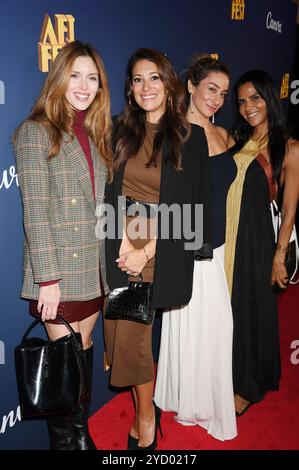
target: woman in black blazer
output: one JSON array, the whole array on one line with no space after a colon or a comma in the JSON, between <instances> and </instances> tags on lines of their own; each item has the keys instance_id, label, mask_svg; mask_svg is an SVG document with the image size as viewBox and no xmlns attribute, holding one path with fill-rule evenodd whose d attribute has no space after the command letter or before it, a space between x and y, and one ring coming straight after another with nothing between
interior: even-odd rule
<instances>
[{"instance_id":1,"label":"woman in black blazer","mask_svg":"<svg viewBox=\"0 0 299 470\"><path fill-rule=\"evenodd\" d=\"M168 59L160 52L150 49L138 49L129 59L127 74L127 93L128 103L121 116L116 120L114 128L115 150L113 183L106 186L106 203L115 208L115 218L109 217L108 224L115 224L115 233L124 235L106 238L107 281L111 290L125 285L141 272L145 282L153 282L153 307L169 307L189 303L192 291L194 257L212 258L210 219L208 150L203 129L189 124L185 118L184 89ZM156 445L156 433L160 418L160 410L152 404L154 378L151 339L152 326L123 320L111 320L105 319L105 338L108 362L112 365L110 384L121 387L132 386L135 401L136 417L129 434L128 448L154 449ZM126 216L126 230L119 230L117 210L120 196L124 196L129 203L133 200L144 203L147 208L149 204L158 204L157 236L134 240L129 231L130 217ZM176 210L182 217L175 226L170 223L168 236L162 229L168 215L166 209L173 204L177 204ZM203 203L203 218L198 217L198 207ZM197 233L194 240L186 231ZM147 223L151 223L149 213ZM202 237L197 238L202 230ZM124 208L129 207L126 201Z\"/></svg>"}]
</instances>

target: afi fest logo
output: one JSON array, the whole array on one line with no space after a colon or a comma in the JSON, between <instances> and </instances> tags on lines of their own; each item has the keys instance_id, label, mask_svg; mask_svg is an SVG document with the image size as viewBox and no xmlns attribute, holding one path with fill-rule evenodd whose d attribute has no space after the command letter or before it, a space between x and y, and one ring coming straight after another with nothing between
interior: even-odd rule
<instances>
[{"instance_id":1,"label":"afi fest logo","mask_svg":"<svg viewBox=\"0 0 299 470\"><path fill-rule=\"evenodd\" d=\"M54 16L54 27L48 14L45 14L44 20L40 37L40 41L38 44L39 68L41 72L49 72L49 64L54 61L60 49L66 44L75 40L74 33L74 24L75 20L72 15L56 14Z\"/></svg>"},{"instance_id":2,"label":"afi fest logo","mask_svg":"<svg viewBox=\"0 0 299 470\"><path fill-rule=\"evenodd\" d=\"M244 21L245 15L245 0L233 0L232 2L231 15L231 19L233 20L240 21Z\"/></svg>"},{"instance_id":3,"label":"afi fest logo","mask_svg":"<svg viewBox=\"0 0 299 470\"><path fill-rule=\"evenodd\" d=\"M280 97L281 99L285 99L288 98L289 92L289 73L285 73L282 80L280 93Z\"/></svg>"},{"instance_id":4,"label":"afi fest logo","mask_svg":"<svg viewBox=\"0 0 299 470\"><path fill-rule=\"evenodd\" d=\"M4 106L5 102L5 86L4 82L0 80L0 105L3 104Z\"/></svg>"}]
</instances>

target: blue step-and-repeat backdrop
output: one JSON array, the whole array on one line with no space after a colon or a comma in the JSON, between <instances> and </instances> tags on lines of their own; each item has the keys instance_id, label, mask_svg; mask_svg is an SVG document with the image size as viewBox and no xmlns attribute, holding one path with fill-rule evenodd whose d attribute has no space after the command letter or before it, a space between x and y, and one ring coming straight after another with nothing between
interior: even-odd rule
<instances>
[{"instance_id":1,"label":"blue step-and-repeat backdrop","mask_svg":"<svg viewBox=\"0 0 299 470\"><path fill-rule=\"evenodd\" d=\"M48 444L45 422L41 421L21 421L15 378L13 353L31 319L27 313L28 304L19 298L22 279L22 250L23 236L21 203L11 141L12 132L28 114L39 92L50 62L64 43L69 40L78 39L92 43L102 56L107 69L111 91L113 114L121 111L124 101L124 85L125 67L129 54L138 47L151 47L160 49L172 60L178 72L182 72L186 67L190 58L197 52L217 53L232 71L232 81L248 69L261 68L271 73L276 79L286 109L290 98L295 44L296 18L296 5L290 0L153 0L146 2L134 0L0 0L0 272L0 449L46 449ZM103 371L103 355L102 324L99 320L95 336L96 355L94 369L93 412L113 397L113 393L108 388L108 374ZM217 122L229 128L232 118L230 100L217 118Z\"/></svg>"}]
</instances>

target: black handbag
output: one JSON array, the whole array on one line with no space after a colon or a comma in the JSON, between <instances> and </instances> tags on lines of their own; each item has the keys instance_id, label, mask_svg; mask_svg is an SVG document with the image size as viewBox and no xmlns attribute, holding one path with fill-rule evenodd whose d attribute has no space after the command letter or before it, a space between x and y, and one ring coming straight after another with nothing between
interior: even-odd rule
<instances>
[{"instance_id":1,"label":"black handbag","mask_svg":"<svg viewBox=\"0 0 299 470\"><path fill-rule=\"evenodd\" d=\"M86 392L86 382L81 334L75 333L71 326L62 318L57 315L58 319L69 329L70 334L54 341L35 337L27 338L31 330L42 320L38 319L32 323L25 333L20 344L15 349L15 366L20 405L22 418L28 418L68 412L76 409L85 396Z\"/></svg>"},{"instance_id":2,"label":"black handbag","mask_svg":"<svg viewBox=\"0 0 299 470\"><path fill-rule=\"evenodd\" d=\"M293 242L289 242L288 247L285 258L285 266L288 276L288 278L292 280L297 271L298 265L296 247L296 240L291 241Z\"/></svg>"},{"instance_id":3,"label":"black handbag","mask_svg":"<svg viewBox=\"0 0 299 470\"><path fill-rule=\"evenodd\" d=\"M154 318L155 310L152 304L153 284L148 282L142 282L142 277L137 281L129 282L128 286L115 289L109 293L105 311L105 319L118 320L127 320L150 325L152 324Z\"/></svg>"},{"instance_id":4,"label":"black handbag","mask_svg":"<svg viewBox=\"0 0 299 470\"><path fill-rule=\"evenodd\" d=\"M299 249L297 235L296 231L296 227L294 224L292 231L289 243L286 251L285 262L284 262L288 277L288 282L291 284L297 284L299 281L299 279L294 280L298 269L299 259ZM281 224L281 213L275 201L273 201L270 205L272 220L275 236L275 241L277 244L278 236Z\"/></svg>"}]
</instances>

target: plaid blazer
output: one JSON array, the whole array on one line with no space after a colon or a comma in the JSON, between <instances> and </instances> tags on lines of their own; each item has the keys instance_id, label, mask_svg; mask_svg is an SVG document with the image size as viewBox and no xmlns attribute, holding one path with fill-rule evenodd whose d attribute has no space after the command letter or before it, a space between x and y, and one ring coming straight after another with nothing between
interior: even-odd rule
<instances>
[{"instance_id":1,"label":"plaid blazer","mask_svg":"<svg viewBox=\"0 0 299 470\"><path fill-rule=\"evenodd\" d=\"M96 202L94 199L87 160L77 139L64 134L63 140L59 153L53 159L48 159L50 144L48 133L45 127L39 123L26 121L17 132L15 144L15 152L19 184L22 197L25 235L23 269L23 286L21 296L28 299L38 299L40 282L60 279L61 301L83 301L92 299L102 295L99 276L100 268L105 292L107 292L104 240L97 240L95 232L96 220L96 205L103 203L105 185L107 177L107 170L91 140L90 144L94 168L96 195Z\"/></svg>"}]
</instances>

